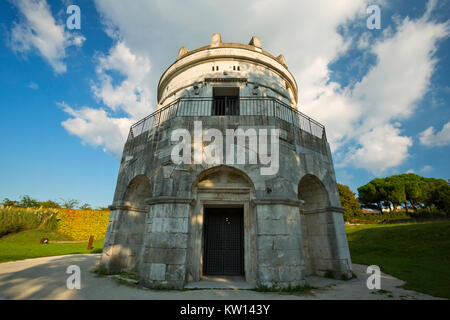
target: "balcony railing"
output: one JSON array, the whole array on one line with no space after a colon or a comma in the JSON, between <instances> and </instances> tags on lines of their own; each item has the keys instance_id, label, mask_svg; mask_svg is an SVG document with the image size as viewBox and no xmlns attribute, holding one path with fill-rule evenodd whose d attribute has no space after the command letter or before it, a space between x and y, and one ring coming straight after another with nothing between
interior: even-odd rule
<instances>
[{"instance_id":1,"label":"balcony railing","mask_svg":"<svg viewBox=\"0 0 450 320\"><path fill-rule=\"evenodd\" d=\"M217 115L218 105L214 98L181 98L174 101L168 105L156 111L143 119L132 125L130 131L128 139L132 139L164 122L177 117L222 116L262 116L275 117L286 121L294 126L315 136L321 138L325 138L325 133L324 126L285 103L275 98L267 97L260 97L256 98L250 97L241 97L228 108L218 114L224 115ZM234 110L228 113L226 110ZM236 111L236 104L238 108Z\"/></svg>"}]
</instances>

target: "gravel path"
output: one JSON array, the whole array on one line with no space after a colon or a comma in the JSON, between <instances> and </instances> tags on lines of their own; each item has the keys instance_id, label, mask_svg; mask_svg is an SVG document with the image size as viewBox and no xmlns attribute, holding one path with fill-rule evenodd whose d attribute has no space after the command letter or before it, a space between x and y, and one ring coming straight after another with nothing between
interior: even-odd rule
<instances>
[{"instance_id":1,"label":"gravel path","mask_svg":"<svg viewBox=\"0 0 450 320\"><path fill-rule=\"evenodd\" d=\"M381 285L383 291L379 292L368 290L366 286L366 266L354 264L353 269L358 278L348 281L331 280L317 277L311 277L306 280L317 289L313 289L310 294L301 294L297 295L273 293L261 293L249 290L222 290L218 289L210 290L165 291L136 288L121 284L112 279L105 277L98 277L91 271L99 261L100 254L80 255L73 255L41 258L10 262L0 264L0 299L105 299L109 300L116 299L185 300L183 299L196 300L208 299L217 300L237 300L244 299L253 300L302 299L306 300L317 299L437 299L431 296L398 288L404 282L386 274L382 274ZM66 286L66 281L69 276L66 272L69 265L79 265L81 272L81 290L69 290Z\"/></svg>"}]
</instances>

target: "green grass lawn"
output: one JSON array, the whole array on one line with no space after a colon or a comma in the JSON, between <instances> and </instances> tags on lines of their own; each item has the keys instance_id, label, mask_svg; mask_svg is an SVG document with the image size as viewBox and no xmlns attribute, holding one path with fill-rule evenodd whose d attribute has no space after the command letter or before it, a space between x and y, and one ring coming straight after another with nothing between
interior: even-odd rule
<instances>
[{"instance_id":1,"label":"green grass lawn","mask_svg":"<svg viewBox=\"0 0 450 320\"><path fill-rule=\"evenodd\" d=\"M368 225L346 226L347 235L352 259L354 263L369 265L378 265L382 271L407 282L403 288L417 291L439 297L450 298L450 221L445 222L435 222L411 224L385 225Z\"/></svg>"},{"instance_id":2,"label":"green grass lawn","mask_svg":"<svg viewBox=\"0 0 450 320\"><path fill-rule=\"evenodd\" d=\"M385 225L369 225L347 226L346 229L353 263L370 265L374 264L380 266L381 270L407 282L404 289L409 289L440 297L450 298L450 221L444 222L435 222L411 224ZM92 250L87 251L87 243L75 244L53 244L43 245L39 243L40 239L45 238L56 241L72 240L67 237L53 231L39 230L28 230L0 238L0 262L4 262L18 260L41 257L85 253L97 253L102 251L103 239L95 240Z\"/></svg>"},{"instance_id":3,"label":"green grass lawn","mask_svg":"<svg viewBox=\"0 0 450 320\"><path fill-rule=\"evenodd\" d=\"M43 230L29 230L13 234L11 234L0 238L0 263L3 262L50 256L85 253L100 253L103 246L103 239L95 240L94 241L92 250L87 250L87 243L75 244L40 244L40 240L43 238L47 238L51 241L69 241L73 239L53 231Z\"/></svg>"}]
</instances>

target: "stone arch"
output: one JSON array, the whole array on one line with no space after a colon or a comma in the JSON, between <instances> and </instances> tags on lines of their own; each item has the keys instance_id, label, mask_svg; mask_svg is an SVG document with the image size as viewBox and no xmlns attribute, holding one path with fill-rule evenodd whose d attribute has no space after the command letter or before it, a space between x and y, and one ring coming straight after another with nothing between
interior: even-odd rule
<instances>
[{"instance_id":1,"label":"stone arch","mask_svg":"<svg viewBox=\"0 0 450 320\"><path fill-rule=\"evenodd\" d=\"M298 199L304 200L303 211L307 212L311 212L330 207L330 201L328 193L324 185L319 178L310 174L306 174L300 181L298 188Z\"/></svg>"},{"instance_id":2,"label":"stone arch","mask_svg":"<svg viewBox=\"0 0 450 320\"><path fill-rule=\"evenodd\" d=\"M128 185L123 197L123 201L129 206L139 209L146 209L147 207L145 200L151 197L151 189L150 182L146 175L138 175L132 179Z\"/></svg>"},{"instance_id":3,"label":"stone arch","mask_svg":"<svg viewBox=\"0 0 450 320\"><path fill-rule=\"evenodd\" d=\"M102 258L106 264L110 272L117 273L123 271L134 272L138 272L141 258L141 253L143 246L143 240L145 229L145 223L148 206L145 201L151 197L151 192L150 181L146 175L136 175L128 184L121 200L117 202L111 207L110 222L107 233L107 240L105 240L105 246L111 252L107 255L112 258Z\"/></svg>"},{"instance_id":4,"label":"stone arch","mask_svg":"<svg viewBox=\"0 0 450 320\"><path fill-rule=\"evenodd\" d=\"M252 179L243 171L233 167L224 165L216 166L215 167L209 168L201 172L193 182L191 190L195 192L198 187L220 188L225 185L229 187L248 187L253 195L254 194L255 188Z\"/></svg>"},{"instance_id":5,"label":"stone arch","mask_svg":"<svg viewBox=\"0 0 450 320\"><path fill-rule=\"evenodd\" d=\"M327 216L327 211L330 206L330 202L328 193L324 185L320 179L313 175L307 173L300 181L298 187L298 199L304 201L301 212L302 226L302 231L303 247L305 255L305 270L307 275L313 274L322 275L328 270L333 269L325 263L330 260L331 251L329 233L330 229L328 225L330 222Z\"/></svg>"}]
</instances>

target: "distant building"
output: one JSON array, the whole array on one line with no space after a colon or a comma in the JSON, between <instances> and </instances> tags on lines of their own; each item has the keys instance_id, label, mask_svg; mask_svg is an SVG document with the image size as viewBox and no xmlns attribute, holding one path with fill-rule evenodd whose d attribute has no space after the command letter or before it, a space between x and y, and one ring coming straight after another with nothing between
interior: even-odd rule
<instances>
[{"instance_id":1,"label":"distant building","mask_svg":"<svg viewBox=\"0 0 450 320\"><path fill-rule=\"evenodd\" d=\"M362 213L365 214L381 214L381 212L377 210L369 209L361 209Z\"/></svg>"}]
</instances>

